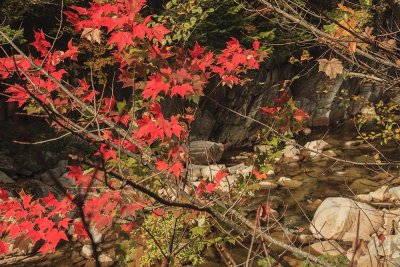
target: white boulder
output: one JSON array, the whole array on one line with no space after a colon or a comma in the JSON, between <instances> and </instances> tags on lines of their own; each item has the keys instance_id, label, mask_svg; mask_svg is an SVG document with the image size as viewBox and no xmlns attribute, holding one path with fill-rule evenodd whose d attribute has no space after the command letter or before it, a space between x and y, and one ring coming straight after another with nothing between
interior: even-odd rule
<instances>
[{"instance_id":1,"label":"white boulder","mask_svg":"<svg viewBox=\"0 0 400 267\"><path fill-rule=\"evenodd\" d=\"M310 226L310 230L316 238L332 239L346 241L353 241L357 238L364 240L369 241L371 234L377 231L383 225L383 216L382 212L367 204L354 201L350 199L338 197L331 197L324 200L317 210Z\"/></svg>"}]
</instances>

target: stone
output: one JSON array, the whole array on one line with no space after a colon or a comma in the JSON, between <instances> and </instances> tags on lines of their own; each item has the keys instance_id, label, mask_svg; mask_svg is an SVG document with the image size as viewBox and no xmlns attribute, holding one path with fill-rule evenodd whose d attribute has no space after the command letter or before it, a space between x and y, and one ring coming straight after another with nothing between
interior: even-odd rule
<instances>
[{"instance_id":1,"label":"stone","mask_svg":"<svg viewBox=\"0 0 400 267\"><path fill-rule=\"evenodd\" d=\"M277 183L277 184L282 186L288 189L295 189L301 187L303 184L303 182L301 181L294 180L290 178L284 177L280 177Z\"/></svg>"},{"instance_id":2,"label":"stone","mask_svg":"<svg viewBox=\"0 0 400 267\"><path fill-rule=\"evenodd\" d=\"M345 251L336 241L332 240L326 240L328 241L323 241L312 244L310 247L313 251L320 255L324 255L335 256L344 255L345 253Z\"/></svg>"},{"instance_id":3,"label":"stone","mask_svg":"<svg viewBox=\"0 0 400 267\"><path fill-rule=\"evenodd\" d=\"M239 174L241 170L246 169L247 167L244 163L240 163L240 164L232 166L227 168L227 171L232 174Z\"/></svg>"},{"instance_id":4,"label":"stone","mask_svg":"<svg viewBox=\"0 0 400 267\"><path fill-rule=\"evenodd\" d=\"M361 145L363 142L363 140L349 140L351 141L346 141L344 145L347 147L352 147Z\"/></svg>"},{"instance_id":5,"label":"stone","mask_svg":"<svg viewBox=\"0 0 400 267\"><path fill-rule=\"evenodd\" d=\"M383 209L384 217L384 223L383 223L381 231L380 230L379 233L383 233L386 237L387 236L395 234L399 234L400 226L400 209L393 209L389 210Z\"/></svg>"},{"instance_id":6,"label":"stone","mask_svg":"<svg viewBox=\"0 0 400 267\"><path fill-rule=\"evenodd\" d=\"M103 239L103 234L99 231L92 225L90 225L89 228L89 230L92 236L94 242L97 244L101 243Z\"/></svg>"},{"instance_id":7,"label":"stone","mask_svg":"<svg viewBox=\"0 0 400 267\"><path fill-rule=\"evenodd\" d=\"M112 266L114 262L114 260L108 255L104 253L102 253L100 254L98 259L102 267Z\"/></svg>"},{"instance_id":8,"label":"stone","mask_svg":"<svg viewBox=\"0 0 400 267\"><path fill-rule=\"evenodd\" d=\"M387 186L382 186L382 187L375 191L368 194L364 194L358 195L355 197L361 200L365 200L379 202L390 202L396 199L396 196L389 192L389 187Z\"/></svg>"},{"instance_id":9,"label":"stone","mask_svg":"<svg viewBox=\"0 0 400 267\"><path fill-rule=\"evenodd\" d=\"M91 245L87 244L83 246L81 250L81 254L84 258L89 259L91 259L93 255L93 249Z\"/></svg>"},{"instance_id":10,"label":"stone","mask_svg":"<svg viewBox=\"0 0 400 267\"><path fill-rule=\"evenodd\" d=\"M190 145L189 152L189 157L191 161L191 163L195 164L206 165L213 163L219 162L219 161L222 157L224 150L224 145L220 143L217 143L209 141L199 140L201 141L194 141L190 142L189 147Z\"/></svg>"},{"instance_id":11,"label":"stone","mask_svg":"<svg viewBox=\"0 0 400 267\"><path fill-rule=\"evenodd\" d=\"M284 157L285 158L293 158L295 156L300 154L300 150L295 146L291 144L287 144L284 149L283 148L282 153Z\"/></svg>"},{"instance_id":12,"label":"stone","mask_svg":"<svg viewBox=\"0 0 400 267\"><path fill-rule=\"evenodd\" d=\"M325 141L323 140L315 140L313 141L307 142L304 146L304 148L312 151L308 151L310 156L312 157L316 157L317 156L325 150L331 148L331 145Z\"/></svg>"},{"instance_id":13,"label":"stone","mask_svg":"<svg viewBox=\"0 0 400 267\"><path fill-rule=\"evenodd\" d=\"M255 145L253 148L254 152L258 152L265 153L267 152L272 148L268 145Z\"/></svg>"},{"instance_id":14,"label":"stone","mask_svg":"<svg viewBox=\"0 0 400 267\"><path fill-rule=\"evenodd\" d=\"M358 238L368 241L370 240L370 235L378 230L383 224L383 216L382 212L367 204L361 202L357 202L350 199L338 197L330 197L325 199L319 207L314 215L312 222L310 226L310 230L316 238L321 238L348 241L354 241L358 233Z\"/></svg>"},{"instance_id":15,"label":"stone","mask_svg":"<svg viewBox=\"0 0 400 267\"><path fill-rule=\"evenodd\" d=\"M298 238L299 242L303 244L309 244L315 240L315 237L313 235L309 234L300 234Z\"/></svg>"},{"instance_id":16,"label":"stone","mask_svg":"<svg viewBox=\"0 0 400 267\"><path fill-rule=\"evenodd\" d=\"M253 169L253 166L250 166L246 167L246 168L239 171L238 174L240 174L244 176L246 176L252 173Z\"/></svg>"},{"instance_id":17,"label":"stone","mask_svg":"<svg viewBox=\"0 0 400 267\"><path fill-rule=\"evenodd\" d=\"M261 189L265 189L270 190L276 189L278 186L278 185L272 182L266 181L261 181L258 183Z\"/></svg>"},{"instance_id":18,"label":"stone","mask_svg":"<svg viewBox=\"0 0 400 267\"><path fill-rule=\"evenodd\" d=\"M333 150L327 150L323 152L323 154L329 157L337 157L336 151L335 153Z\"/></svg>"},{"instance_id":19,"label":"stone","mask_svg":"<svg viewBox=\"0 0 400 267\"><path fill-rule=\"evenodd\" d=\"M2 171L0 171L0 184L11 184L15 183L15 181L9 177L9 176Z\"/></svg>"},{"instance_id":20,"label":"stone","mask_svg":"<svg viewBox=\"0 0 400 267\"><path fill-rule=\"evenodd\" d=\"M8 157L3 154L0 154L0 170L11 174L15 173L16 170L13 163L12 159Z\"/></svg>"},{"instance_id":21,"label":"stone","mask_svg":"<svg viewBox=\"0 0 400 267\"><path fill-rule=\"evenodd\" d=\"M228 192L236 185L237 177L238 179L237 175L228 175L221 180L220 185L221 186L216 189L222 190L220 191L224 192Z\"/></svg>"},{"instance_id":22,"label":"stone","mask_svg":"<svg viewBox=\"0 0 400 267\"><path fill-rule=\"evenodd\" d=\"M374 267L383 266L392 267L396 267L400 266L400 235L394 235L386 236L383 242L375 235L374 235L373 239L369 242L367 246L367 250L364 255L360 257L357 263L357 266L368 267Z\"/></svg>"},{"instance_id":23,"label":"stone","mask_svg":"<svg viewBox=\"0 0 400 267\"><path fill-rule=\"evenodd\" d=\"M225 165L208 165L210 166L206 166L201 169L201 175L203 178L207 178L214 179L214 178L218 172L225 169Z\"/></svg>"},{"instance_id":24,"label":"stone","mask_svg":"<svg viewBox=\"0 0 400 267\"><path fill-rule=\"evenodd\" d=\"M207 166L205 165L201 165L189 164L187 168L188 171L188 175L195 177L201 177L201 169Z\"/></svg>"}]
</instances>

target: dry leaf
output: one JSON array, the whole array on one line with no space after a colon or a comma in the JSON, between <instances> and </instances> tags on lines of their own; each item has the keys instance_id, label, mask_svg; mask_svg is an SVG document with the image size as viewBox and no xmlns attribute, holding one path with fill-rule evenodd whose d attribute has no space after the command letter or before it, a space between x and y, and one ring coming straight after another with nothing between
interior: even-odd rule
<instances>
[{"instance_id":1,"label":"dry leaf","mask_svg":"<svg viewBox=\"0 0 400 267\"><path fill-rule=\"evenodd\" d=\"M349 52L353 54L355 53L357 44L356 42L349 42L348 47Z\"/></svg>"},{"instance_id":2,"label":"dry leaf","mask_svg":"<svg viewBox=\"0 0 400 267\"><path fill-rule=\"evenodd\" d=\"M310 52L307 50L303 50L300 60L302 61L300 62L308 61L312 59Z\"/></svg>"},{"instance_id":3,"label":"dry leaf","mask_svg":"<svg viewBox=\"0 0 400 267\"><path fill-rule=\"evenodd\" d=\"M383 48L393 52L395 50L396 46L396 40L394 39L391 39L387 40L380 42L379 46Z\"/></svg>"},{"instance_id":4,"label":"dry leaf","mask_svg":"<svg viewBox=\"0 0 400 267\"><path fill-rule=\"evenodd\" d=\"M341 3L339 3L338 6L341 10L348 13L353 14L355 13L353 9L350 8L345 6Z\"/></svg>"},{"instance_id":5,"label":"dry leaf","mask_svg":"<svg viewBox=\"0 0 400 267\"><path fill-rule=\"evenodd\" d=\"M334 58L330 60L324 59L322 59L318 60L319 64L319 71L321 71L325 73L330 79L332 79L336 78L338 74L342 74L343 72L343 66L340 60Z\"/></svg>"},{"instance_id":6,"label":"dry leaf","mask_svg":"<svg viewBox=\"0 0 400 267\"><path fill-rule=\"evenodd\" d=\"M91 42L91 43L96 42L100 44L101 42L101 32L99 29L91 28L84 28L82 34L81 33L81 38L85 38Z\"/></svg>"},{"instance_id":7,"label":"dry leaf","mask_svg":"<svg viewBox=\"0 0 400 267\"><path fill-rule=\"evenodd\" d=\"M395 62L396 65L400 67L400 59L396 59Z\"/></svg>"}]
</instances>

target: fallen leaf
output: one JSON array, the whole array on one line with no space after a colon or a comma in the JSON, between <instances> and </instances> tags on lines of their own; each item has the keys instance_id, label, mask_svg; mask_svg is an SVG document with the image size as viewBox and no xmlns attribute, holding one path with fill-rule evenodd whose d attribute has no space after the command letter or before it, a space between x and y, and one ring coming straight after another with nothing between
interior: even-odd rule
<instances>
[{"instance_id":1,"label":"fallen leaf","mask_svg":"<svg viewBox=\"0 0 400 267\"><path fill-rule=\"evenodd\" d=\"M84 38L88 40L92 43L96 42L100 44L101 42L101 32L99 29L91 28L84 28L82 34L81 33L81 38Z\"/></svg>"},{"instance_id":2,"label":"fallen leaf","mask_svg":"<svg viewBox=\"0 0 400 267\"><path fill-rule=\"evenodd\" d=\"M325 73L330 79L333 79L337 77L337 75L342 74L343 72L343 66L340 60L334 58L330 60L324 59L322 59L318 60L319 64L319 71L321 71Z\"/></svg>"}]
</instances>

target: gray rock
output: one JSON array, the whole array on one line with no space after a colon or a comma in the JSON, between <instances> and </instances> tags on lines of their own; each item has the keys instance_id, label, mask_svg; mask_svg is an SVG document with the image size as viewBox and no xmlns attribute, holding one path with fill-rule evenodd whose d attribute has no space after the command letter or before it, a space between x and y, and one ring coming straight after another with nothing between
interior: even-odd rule
<instances>
[{"instance_id":1,"label":"gray rock","mask_svg":"<svg viewBox=\"0 0 400 267\"><path fill-rule=\"evenodd\" d=\"M81 250L81 254L84 258L89 259L91 259L93 255L93 249L91 245L87 244L83 246Z\"/></svg>"},{"instance_id":2,"label":"gray rock","mask_svg":"<svg viewBox=\"0 0 400 267\"><path fill-rule=\"evenodd\" d=\"M266 181L262 181L258 183L261 189L265 189L272 190L277 188L278 186L278 185L272 182Z\"/></svg>"},{"instance_id":3,"label":"gray rock","mask_svg":"<svg viewBox=\"0 0 400 267\"><path fill-rule=\"evenodd\" d=\"M4 173L5 172L0 171L0 183L3 184L3 183L6 184L12 184L16 182Z\"/></svg>"},{"instance_id":4,"label":"gray rock","mask_svg":"<svg viewBox=\"0 0 400 267\"><path fill-rule=\"evenodd\" d=\"M201 169L201 175L203 178L207 178L214 179L214 178L218 172L225 169L225 165L208 165L210 166L206 166Z\"/></svg>"},{"instance_id":5,"label":"gray rock","mask_svg":"<svg viewBox=\"0 0 400 267\"><path fill-rule=\"evenodd\" d=\"M220 143L217 143L209 141L204 141L200 140L202 141L194 141L190 142L189 156L192 164L193 163L194 164L207 165L211 163L215 163L219 161L221 158L223 154L224 150L224 145Z\"/></svg>"},{"instance_id":6,"label":"gray rock","mask_svg":"<svg viewBox=\"0 0 400 267\"><path fill-rule=\"evenodd\" d=\"M108 255L104 253L102 253L100 254L98 259L102 267L112 266L112 265L114 262L114 260Z\"/></svg>"}]
</instances>

